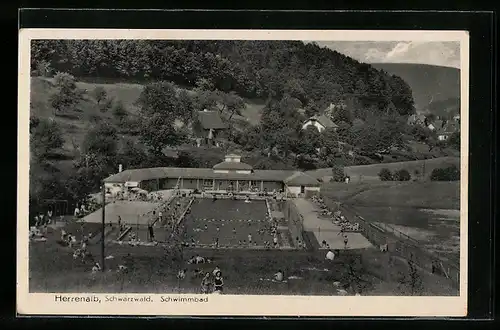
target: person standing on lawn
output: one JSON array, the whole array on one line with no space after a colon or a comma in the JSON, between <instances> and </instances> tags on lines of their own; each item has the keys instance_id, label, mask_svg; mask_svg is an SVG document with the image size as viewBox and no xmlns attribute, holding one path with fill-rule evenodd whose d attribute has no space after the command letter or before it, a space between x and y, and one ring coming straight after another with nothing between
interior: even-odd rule
<instances>
[{"instance_id":1,"label":"person standing on lawn","mask_svg":"<svg viewBox=\"0 0 500 330\"><path fill-rule=\"evenodd\" d=\"M150 221L148 224L149 239L152 243L155 239L154 232L152 223Z\"/></svg>"},{"instance_id":2,"label":"person standing on lawn","mask_svg":"<svg viewBox=\"0 0 500 330\"><path fill-rule=\"evenodd\" d=\"M218 293L222 293L223 291L223 286L224 284L222 275L220 271L218 271L214 279L214 291Z\"/></svg>"},{"instance_id":3,"label":"person standing on lawn","mask_svg":"<svg viewBox=\"0 0 500 330\"><path fill-rule=\"evenodd\" d=\"M202 294L206 294L210 293L210 287L212 283L211 284L210 278L210 274L208 271L204 276L201 283L201 292Z\"/></svg>"},{"instance_id":4,"label":"person standing on lawn","mask_svg":"<svg viewBox=\"0 0 500 330\"><path fill-rule=\"evenodd\" d=\"M51 224L52 222L52 218L53 214L52 209L49 209L47 212L48 223Z\"/></svg>"}]
</instances>

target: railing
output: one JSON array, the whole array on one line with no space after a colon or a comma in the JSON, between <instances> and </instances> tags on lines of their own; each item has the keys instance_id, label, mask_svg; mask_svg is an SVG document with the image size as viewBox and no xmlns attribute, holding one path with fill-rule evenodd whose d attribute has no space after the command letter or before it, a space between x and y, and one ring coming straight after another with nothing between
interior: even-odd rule
<instances>
[{"instance_id":1,"label":"railing","mask_svg":"<svg viewBox=\"0 0 500 330\"><path fill-rule=\"evenodd\" d=\"M360 223L360 228L364 236L374 245L378 246L387 244L388 251L404 259L408 259L411 255L418 266L423 269L450 279L452 283L455 287L459 287L460 279L460 271L459 264L450 259L446 260L440 256L434 254L429 251L425 250L420 247L421 243L418 241L387 224L379 223L376 224L358 215L353 211L342 205L340 208L344 214L355 216ZM323 198L325 203L328 208L334 210L337 203L329 199Z\"/></svg>"}]
</instances>

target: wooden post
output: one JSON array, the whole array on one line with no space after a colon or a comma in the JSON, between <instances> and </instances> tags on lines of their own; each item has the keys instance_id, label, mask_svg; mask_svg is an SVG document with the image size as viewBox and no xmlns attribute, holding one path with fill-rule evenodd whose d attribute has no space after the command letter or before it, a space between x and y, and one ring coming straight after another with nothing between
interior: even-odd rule
<instances>
[{"instance_id":1,"label":"wooden post","mask_svg":"<svg viewBox=\"0 0 500 330\"><path fill-rule=\"evenodd\" d=\"M106 183L102 182L102 204L103 202L102 209L102 219L101 228L102 232L101 245L101 263L102 271L106 270L105 269L105 192L106 192L105 188L105 184Z\"/></svg>"},{"instance_id":2,"label":"wooden post","mask_svg":"<svg viewBox=\"0 0 500 330\"><path fill-rule=\"evenodd\" d=\"M199 185L200 187L200 179L197 179L197 187L198 191L200 189Z\"/></svg>"},{"instance_id":3,"label":"wooden post","mask_svg":"<svg viewBox=\"0 0 500 330\"><path fill-rule=\"evenodd\" d=\"M264 190L263 181L262 179L261 181L261 185L260 190L263 191Z\"/></svg>"},{"instance_id":4,"label":"wooden post","mask_svg":"<svg viewBox=\"0 0 500 330\"><path fill-rule=\"evenodd\" d=\"M240 181L236 180L236 192L240 191L239 190L239 182Z\"/></svg>"},{"instance_id":5,"label":"wooden post","mask_svg":"<svg viewBox=\"0 0 500 330\"><path fill-rule=\"evenodd\" d=\"M212 190L215 190L215 179L213 179L213 183Z\"/></svg>"}]
</instances>

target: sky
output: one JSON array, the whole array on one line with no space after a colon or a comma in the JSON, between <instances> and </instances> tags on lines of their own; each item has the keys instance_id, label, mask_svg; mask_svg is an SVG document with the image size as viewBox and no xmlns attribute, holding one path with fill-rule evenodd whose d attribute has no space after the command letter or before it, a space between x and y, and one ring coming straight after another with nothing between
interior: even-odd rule
<instances>
[{"instance_id":1,"label":"sky","mask_svg":"<svg viewBox=\"0 0 500 330\"><path fill-rule=\"evenodd\" d=\"M324 46L337 51L355 59L361 62L370 63L410 63L427 64L458 68L460 68L460 43L455 41L438 42L422 41L317 41L318 46Z\"/></svg>"}]
</instances>

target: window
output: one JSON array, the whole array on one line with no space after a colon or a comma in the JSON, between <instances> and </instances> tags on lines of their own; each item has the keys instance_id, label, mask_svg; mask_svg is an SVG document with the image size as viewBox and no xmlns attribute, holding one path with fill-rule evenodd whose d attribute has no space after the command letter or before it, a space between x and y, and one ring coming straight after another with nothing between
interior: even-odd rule
<instances>
[{"instance_id":1,"label":"window","mask_svg":"<svg viewBox=\"0 0 500 330\"><path fill-rule=\"evenodd\" d=\"M206 186L211 186L209 187L213 186L213 180L209 180L205 179L203 182L203 185Z\"/></svg>"},{"instance_id":2,"label":"window","mask_svg":"<svg viewBox=\"0 0 500 330\"><path fill-rule=\"evenodd\" d=\"M252 180L251 182L251 186L254 187L260 187L261 185L261 181L256 181Z\"/></svg>"}]
</instances>

